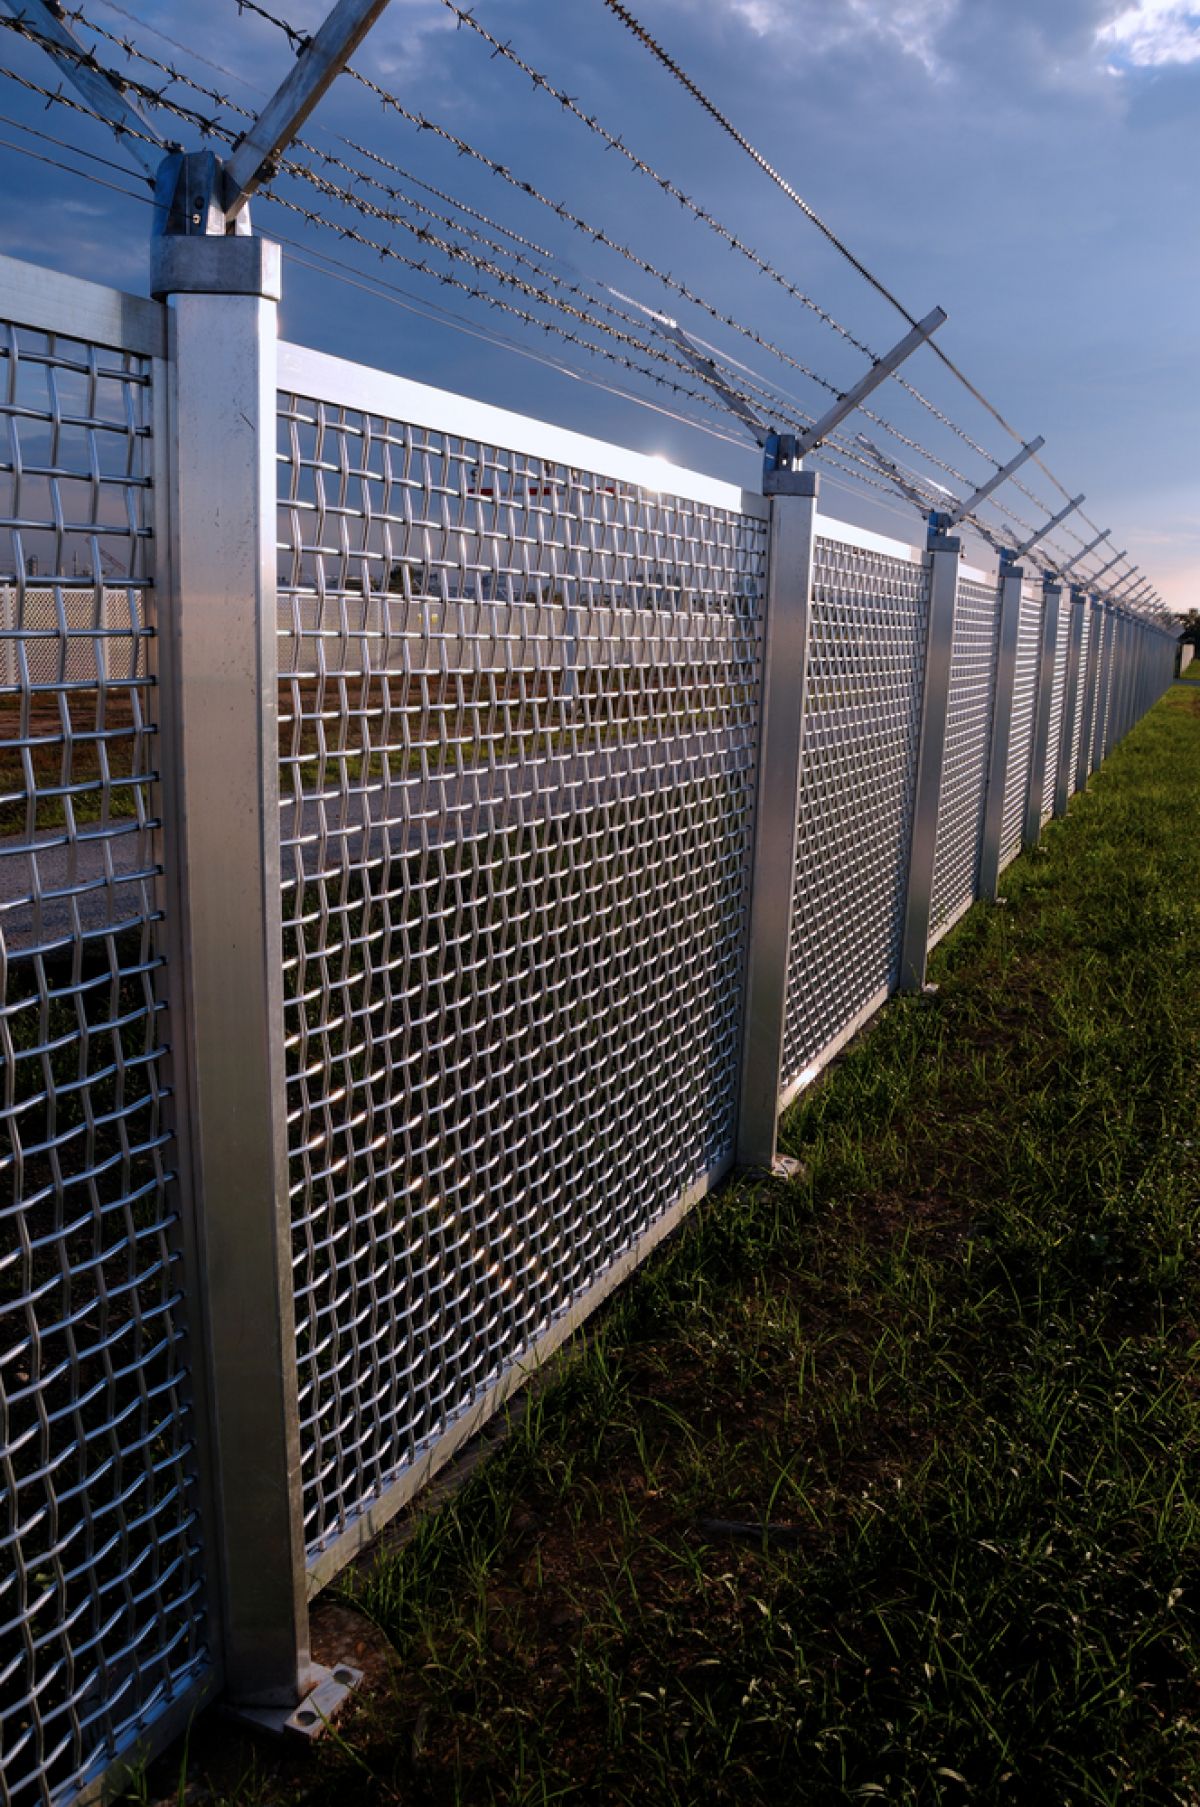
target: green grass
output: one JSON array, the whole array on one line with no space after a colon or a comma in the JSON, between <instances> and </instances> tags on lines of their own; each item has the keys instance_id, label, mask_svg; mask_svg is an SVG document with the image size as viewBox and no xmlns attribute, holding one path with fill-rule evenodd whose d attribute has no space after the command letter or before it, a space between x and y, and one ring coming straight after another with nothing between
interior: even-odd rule
<instances>
[{"instance_id":1,"label":"green grass","mask_svg":"<svg viewBox=\"0 0 1200 1807\"><path fill-rule=\"evenodd\" d=\"M1194 983L1200 938L1200 697L1175 689L1133 733L1038 850L1004 875L1007 908L975 910L934 956L935 1001L900 1000L789 1113L784 1145L805 1164L802 1180L729 1188L706 1203L605 1313L586 1349L567 1357L466 1488L346 1584L396 1652L390 1678L361 1698L308 1774L256 1778L254 1800L323 1803L899 1803L1200 1803L1200 1035Z\"/></svg>"}]
</instances>

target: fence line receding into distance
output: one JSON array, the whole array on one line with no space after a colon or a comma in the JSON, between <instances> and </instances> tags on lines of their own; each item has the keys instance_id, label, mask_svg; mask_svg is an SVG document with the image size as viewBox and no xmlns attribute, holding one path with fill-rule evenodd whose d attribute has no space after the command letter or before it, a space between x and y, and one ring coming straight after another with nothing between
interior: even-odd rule
<instances>
[{"instance_id":1,"label":"fence line receding into distance","mask_svg":"<svg viewBox=\"0 0 1200 1807\"><path fill-rule=\"evenodd\" d=\"M1010 572L1005 636L999 574L848 526L820 512L811 478L772 498L277 340L273 294L180 296L170 309L2 259L0 296L0 810L2 1429L0 1797L12 1803L68 1801L144 1738L159 1739L219 1687L244 1703L294 1703L310 1679L306 1602L736 1162L770 1162L778 1112L901 982L921 983L924 954L1073 793L1172 680L1175 640L1132 611Z\"/></svg>"}]
</instances>

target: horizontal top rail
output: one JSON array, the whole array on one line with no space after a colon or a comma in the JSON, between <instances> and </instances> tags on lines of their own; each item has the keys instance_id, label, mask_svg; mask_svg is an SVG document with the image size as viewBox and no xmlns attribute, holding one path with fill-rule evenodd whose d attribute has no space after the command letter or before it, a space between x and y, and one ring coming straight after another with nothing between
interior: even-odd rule
<instances>
[{"instance_id":1,"label":"horizontal top rail","mask_svg":"<svg viewBox=\"0 0 1200 1807\"><path fill-rule=\"evenodd\" d=\"M722 509L765 518L769 507L762 495L651 456L460 395L281 340L278 350L278 386L282 391L325 403L413 424L470 442L482 442L579 470L584 470Z\"/></svg>"},{"instance_id":2,"label":"horizontal top rail","mask_svg":"<svg viewBox=\"0 0 1200 1807\"><path fill-rule=\"evenodd\" d=\"M0 316L8 323L153 358L166 356L166 313L163 305L103 285L0 255Z\"/></svg>"}]
</instances>

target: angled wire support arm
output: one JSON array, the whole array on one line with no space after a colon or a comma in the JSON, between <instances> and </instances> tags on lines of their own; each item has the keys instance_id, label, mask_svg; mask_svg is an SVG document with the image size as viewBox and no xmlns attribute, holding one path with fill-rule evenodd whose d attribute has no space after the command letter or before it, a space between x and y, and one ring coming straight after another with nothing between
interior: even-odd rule
<instances>
[{"instance_id":1,"label":"angled wire support arm","mask_svg":"<svg viewBox=\"0 0 1200 1807\"><path fill-rule=\"evenodd\" d=\"M937 306L885 355L875 362L859 382L838 399L824 415L796 441L797 456L802 457L814 450L888 377L921 345L927 342L948 317L944 310Z\"/></svg>"},{"instance_id":2,"label":"angled wire support arm","mask_svg":"<svg viewBox=\"0 0 1200 1807\"><path fill-rule=\"evenodd\" d=\"M926 513L930 507L930 497L903 468L866 435L859 433L856 437L858 443L878 469L881 475L886 477L900 496L914 505L920 513Z\"/></svg>"},{"instance_id":3,"label":"angled wire support arm","mask_svg":"<svg viewBox=\"0 0 1200 1807\"><path fill-rule=\"evenodd\" d=\"M1064 564L1058 567L1059 576L1065 576L1110 537L1112 529L1106 528Z\"/></svg>"},{"instance_id":4,"label":"angled wire support arm","mask_svg":"<svg viewBox=\"0 0 1200 1807\"><path fill-rule=\"evenodd\" d=\"M271 176L275 159L283 152L387 6L390 0L338 0L317 32L301 49L295 66L236 145L225 165L225 218L231 222L257 188Z\"/></svg>"},{"instance_id":5,"label":"angled wire support arm","mask_svg":"<svg viewBox=\"0 0 1200 1807\"><path fill-rule=\"evenodd\" d=\"M761 447L765 445L770 435L770 429L762 423L741 396L734 391L725 380L715 362L696 347L678 323L661 316L652 316L658 319L688 362L734 414L748 427Z\"/></svg>"},{"instance_id":6,"label":"angled wire support arm","mask_svg":"<svg viewBox=\"0 0 1200 1807\"><path fill-rule=\"evenodd\" d=\"M100 114L119 136L128 152L153 182L160 158L153 145L168 149L156 126L126 95L116 81L96 66L91 51L75 36L58 9L46 0L0 0L6 11L31 28L47 54L94 111Z\"/></svg>"},{"instance_id":7,"label":"angled wire support arm","mask_svg":"<svg viewBox=\"0 0 1200 1807\"><path fill-rule=\"evenodd\" d=\"M1097 581L1128 556L1124 550L1111 557L1108 562L1084 580L1087 586L1094 589L1098 585Z\"/></svg>"},{"instance_id":8,"label":"angled wire support arm","mask_svg":"<svg viewBox=\"0 0 1200 1807\"><path fill-rule=\"evenodd\" d=\"M1018 561L1025 556L1084 502L1087 498L1082 494L1069 502L1055 515L1021 544L1014 548L1013 556Z\"/></svg>"},{"instance_id":9,"label":"angled wire support arm","mask_svg":"<svg viewBox=\"0 0 1200 1807\"><path fill-rule=\"evenodd\" d=\"M968 499L953 505L949 512L941 517L941 525L944 531L950 531L970 515L1006 481L1045 445L1044 438L1040 436L1024 446L1018 454L999 470Z\"/></svg>"}]
</instances>

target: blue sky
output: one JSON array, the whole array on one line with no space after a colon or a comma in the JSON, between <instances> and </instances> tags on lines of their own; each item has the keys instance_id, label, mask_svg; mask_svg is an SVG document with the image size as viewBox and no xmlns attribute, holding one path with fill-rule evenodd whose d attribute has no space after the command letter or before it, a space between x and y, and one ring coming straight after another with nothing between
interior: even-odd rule
<instances>
[{"instance_id":1,"label":"blue sky","mask_svg":"<svg viewBox=\"0 0 1200 1807\"><path fill-rule=\"evenodd\" d=\"M914 314L945 306L944 348L1024 435L1045 434L1047 462L1178 609L1200 602L1200 505L1197 494L1200 324L1200 7L1155 0L639 0L639 16ZM615 154L454 20L440 0L395 0L355 62L405 101L506 165L841 388L862 372L862 355ZM288 337L755 484L758 455L721 419L409 270L259 202L254 223L405 293L387 298L289 262L283 324ZM476 15L878 353L900 336L905 326L595 0L477 0ZM586 286L608 283L643 305L664 308L818 412L822 394L791 368L671 295L646 275L343 79L310 124L309 138L349 159L336 134L356 140L555 254L559 276ZM149 208L0 146L0 247L12 254L145 292ZM253 107L290 66L287 42L266 22L238 14L236 0L84 0L88 16ZM978 445L1005 459L1015 446L925 351L911 362L911 380ZM891 384L879 412L956 469L980 481L989 469L965 442ZM104 130L3 82L0 112L122 162ZM912 538L917 520L829 472L827 509ZM307 191L324 211L419 258L428 254L415 240ZM586 371L592 384L456 328L466 322ZM40 51L5 38L1 60L44 80ZM325 14L325 0L281 0L275 10L310 28ZM61 158L67 154L0 121L0 137ZM630 386L672 412L650 412L606 385ZM218 73L152 33L151 25L230 73ZM1028 486L1054 508L1062 501L1038 472ZM673 416L697 413L725 436L716 439ZM1013 492L1019 513L1036 522L1036 503ZM91 164L94 173L122 186L119 172Z\"/></svg>"}]
</instances>

